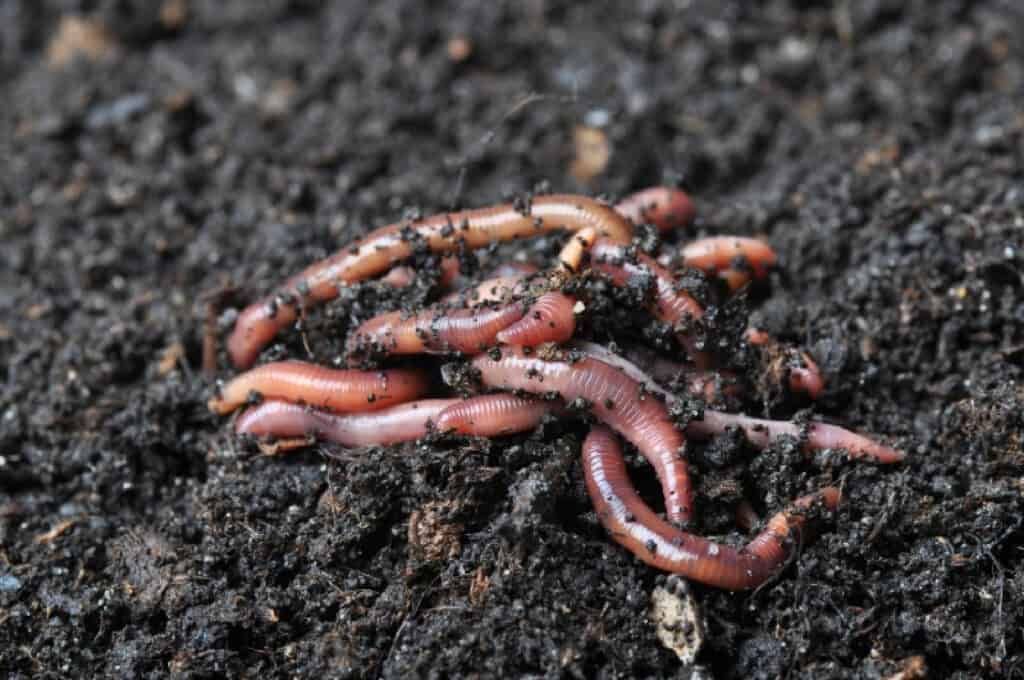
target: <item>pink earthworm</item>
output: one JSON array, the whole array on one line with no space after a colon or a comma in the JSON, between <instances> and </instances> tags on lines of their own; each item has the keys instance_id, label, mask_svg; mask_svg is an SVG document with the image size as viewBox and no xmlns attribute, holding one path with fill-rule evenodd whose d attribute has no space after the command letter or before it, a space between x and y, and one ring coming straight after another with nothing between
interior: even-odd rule
<instances>
[{"instance_id":1,"label":"pink earthworm","mask_svg":"<svg viewBox=\"0 0 1024 680\"><path fill-rule=\"evenodd\" d=\"M696 240L685 245L681 251L683 261L686 265L715 274L735 269L737 259L743 260L755 278L761 278L767 275L768 270L777 263L777 255L770 245L760 239L736 236L716 236Z\"/></svg>"},{"instance_id":2,"label":"pink earthworm","mask_svg":"<svg viewBox=\"0 0 1024 680\"><path fill-rule=\"evenodd\" d=\"M678 529L660 518L638 495L627 475L621 447L611 431L596 425L585 440L582 455L586 486L599 520L614 540L647 564L711 586L729 590L741 590L758 587L783 568L795 545L808 513L817 505L831 512L837 508L842 496L838 488L827 487L799 499L769 520L765 529L745 546L740 548L714 542Z\"/></svg>"},{"instance_id":3,"label":"pink earthworm","mask_svg":"<svg viewBox=\"0 0 1024 680\"><path fill-rule=\"evenodd\" d=\"M454 432L458 434L488 437L499 436L533 430L547 414L558 411L562 408L561 403L535 399L528 399L507 393L496 393L471 397L454 403L439 414L435 422L436 429L440 432Z\"/></svg>"},{"instance_id":4,"label":"pink earthworm","mask_svg":"<svg viewBox=\"0 0 1024 680\"><path fill-rule=\"evenodd\" d=\"M654 224L661 233L687 225L692 221L695 213L693 202L689 195L681 190L669 187L652 187L629 195L614 206L616 210L635 224L647 223Z\"/></svg>"},{"instance_id":5,"label":"pink earthworm","mask_svg":"<svg viewBox=\"0 0 1024 680\"><path fill-rule=\"evenodd\" d=\"M508 326L497 334L497 341L507 344L533 347L547 342L560 343L571 339L575 330L575 298L559 292L550 292L542 295L533 303L522 318Z\"/></svg>"},{"instance_id":6,"label":"pink earthworm","mask_svg":"<svg viewBox=\"0 0 1024 680\"><path fill-rule=\"evenodd\" d=\"M569 348L577 350L617 368L633 379L643 384L647 390L669 397L673 396L657 382L668 382L680 376L685 382L688 394L702 397L712 403L724 395L737 396L740 392L739 385L734 383L735 378L731 373L693 369L669 360L646 354L641 358L646 366L642 369L630 359L636 359L630 351L623 355L619 355L602 345L587 341L575 341L569 344Z\"/></svg>"},{"instance_id":7,"label":"pink earthworm","mask_svg":"<svg viewBox=\"0 0 1024 680\"><path fill-rule=\"evenodd\" d=\"M632 278L640 276L653 276L654 298L650 305L651 311L658 319L677 326L703 317L703 308L694 298L684 291L677 291L675 279L671 273L648 256L640 253L630 257L622 246L600 239L591 250L593 268L609 276L616 285L623 286ZM691 334L684 331L676 334L689 352L690 357L699 368L707 368L711 362L711 357L698 347L696 339Z\"/></svg>"},{"instance_id":8,"label":"pink earthworm","mask_svg":"<svg viewBox=\"0 0 1024 680\"><path fill-rule=\"evenodd\" d=\"M434 253L451 253L463 247L474 249L493 243L529 237L560 229L572 231L593 227L604 237L625 244L632 237L632 224L611 207L588 197L568 195L536 196L520 205L507 204L486 208L441 214L411 223L396 223L376 230L357 242L314 264L284 283L277 293L246 308L239 316L228 342L228 351L236 367L246 368L252 365L260 351L283 328L293 323L298 318L299 310L338 297L340 285L348 285L383 273L397 262L412 255L418 241Z\"/></svg>"},{"instance_id":9,"label":"pink earthworm","mask_svg":"<svg viewBox=\"0 0 1024 680\"><path fill-rule=\"evenodd\" d=\"M587 228L573 234L563 247L558 257L559 264L571 273L578 272L583 261L584 256L589 250L597 239L598 235L597 231L593 228Z\"/></svg>"},{"instance_id":10,"label":"pink earthworm","mask_svg":"<svg viewBox=\"0 0 1024 680\"><path fill-rule=\"evenodd\" d=\"M503 348L499 359L485 353L473 359L472 364L479 371L484 386L505 390L522 390L533 393L557 393L567 404L581 398L589 403L595 416L630 440L654 468L661 483L666 505L666 513L671 521L687 521L692 517L693 491L686 461L683 456L684 438L671 422L664 404L655 398L642 398L643 389L640 383L609 364L589 357L575 363L564 361L546 361L526 352L523 348Z\"/></svg>"},{"instance_id":11,"label":"pink earthworm","mask_svg":"<svg viewBox=\"0 0 1024 680\"><path fill-rule=\"evenodd\" d=\"M427 310L407 317L401 312L390 312L379 315L363 323L348 340L348 348L350 352L369 350L389 355L460 352L475 354L497 344L497 334L524 317L525 310L522 304L515 302L492 307L445 310Z\"/></svg>"},{"instance_id":12,"label":"pink earthworm","mask_svg":"<svg viewBox=\"0 0 1024 680\"><path fill-rule=\"evenodd\" d=\"M334 412L357 412L377 410L422 396L428 388L429 380L424 372L413 369L392 369L368 371L347 369L334 369L298 361L282 361L262 365L237 376L221 388L218 394L209 400L208 405L211 410L221 415L229 413L249 401L251 395L256 394L263 398L306 404Z\"/></svg>"},{"instance_id":13,"label":"pink earthworm","mask_svg":"<svg viewBox=\"0 0 1024 680\"><path fill-rule=\"evenodd\" d=\"M370 413L334 414L283 401L267 401L246 410L235 421L235 433L252 435L262 438L271 438L287 442L284 448L294 448L297 439L301 445L309 444L308 438L336 442L348 447L390 444L418 439L427 435L430 421L434 421L446 409L459 402L459 399L425 399L403 403Z\"/></svg>"},{"instance_id":14,"label":"pink earthworm","mask_svg":"<svg viewBox=\"0 0 1024 680\"><path fill-rule=\"evenodd\" d=\"M774 440L784 436L793 437L801 441L806 450L815 451L844 448L853 459L867 459L884 464L896 463L905 459L905 453L881 444L870 438L835 425L820 423L809 423L803 426L791 422L761 419L704 408L703 419L690 421L685 430L686 436L695 439L706 439L724 432L730 427L737 427L741 429L752 446L761 449L767 448ZM593 343L575 342L571 346L619 369L650 391L659 394L670 407L678 401L677 397L657 384L644 370L624 357L615 355L605 348Z\"/></svg>"}]
</instances>

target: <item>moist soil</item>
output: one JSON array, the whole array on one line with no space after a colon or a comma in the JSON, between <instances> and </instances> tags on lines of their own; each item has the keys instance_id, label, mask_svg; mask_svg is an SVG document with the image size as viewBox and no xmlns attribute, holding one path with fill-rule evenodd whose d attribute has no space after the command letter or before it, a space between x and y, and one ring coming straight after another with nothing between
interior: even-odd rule
<instances>
[{"instance_id":1,"label":"moist soil","mask_svg":"<svg viewBox=\"0 0 1024 680\"><path fill-rule=\"evenodd\" d=\"M739 2L477 3L143 0L137 2L8 0L0 5L0 384L0 669L5 677L156 676L906 678L1024 677L1024 383L1024 10L1015 2ZM203 337L223 337L240 308L310 262L402 215L492 204L538 190L618 197L652 184L679 184L695 196L699 217L665 246L708 234L762 235L779 251L781 263L767 284L716 307L716 318L754 322L811 354L824 369L828 392L814 404L772 391L764 357L724 359L752 382L738 406L749 414L824 420L875 434L907 451L906 463L886 468L853 462L835 452L806 459L792 440L757 454L735 435L692 447L700 531L738 544L750 536L731 519L736 500L747 498L761 519L828 482L844 485L844 504L773 581L750 593L691 587L706 630L695 666L684 663L658 640L649 609L665 578L610 541L591 510L578 458L585 423L564 417L518 437L490 440L432 437L420 443L352 450L329 444L285 456L267 456L205 408L216 381L234 374L222 353L213 376L203 371ZM416 286L400 294L377 283L354 287L266 350L262 360L291 356L332 363L348 328L376 313L428 300L431 269L424 261ZM593 315L580 332L597 341L655 346L667 337L622 299L596 289ZM560 237L502 247L493 257L549 262ZM632 453L629 470L653 502L658 488L648 468ZM578 136L598 159L576 151Z\"/></svg>"}]
</instances>

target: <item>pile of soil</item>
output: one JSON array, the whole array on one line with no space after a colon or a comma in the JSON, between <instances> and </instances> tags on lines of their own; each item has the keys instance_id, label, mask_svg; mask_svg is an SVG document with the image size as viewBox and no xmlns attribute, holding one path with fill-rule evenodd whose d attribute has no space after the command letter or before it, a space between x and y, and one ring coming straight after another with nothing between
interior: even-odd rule
<instances>
[{"instance_id":1,"label":"pile of soil","mask_svg":"<svg viewBox=\"0 0 1024 680\"><path fill-rule=\"evenodd\" d=\"M5 0L0 7L0 474L0 667L5 677L211 675L658 677L1024 677L1024 99L1024 10L1015 2L873 0L835 3L649 0L637 3L342 2L214 0ZM746 301L758 325L808 349L826 372L828 393L814 404L751 392L743 410L783 418L812 416L881 435L910 453L895 469L853 464L831 455L805 461L790 441L755 457L738 441L713 443L741 462L737 479L762 516L828 481L844 484L842 510L777 579L756 591L734 594L693 586L707 631L696 665L685 665L659 641L650 614L652 594L666 579L608 540L590 508L577 459L584 426L560 420L524 436L489 441L446 439L356 451L329 445L286 457L266 457L205 409L214 381L201 372L204 322L212 305L222 333L238 309L311 261L408 211L486 205L538 188L614 197L660 182L682 185L698 200L698 219L678 239L719 232L766 236L782 259L770 285ZM363 286L310 321L313 358L328 363L347 327L399 302L381 286ZM717 457L695 452L702 531L743 541L716 495ZM306 342L293 331L263 356L307 356ZM558 247L554 237L518 249L539 263ZM645 466L630 463L647 490L656 488ZM222 356L218 378L233 374Z\"/></svg>"}]
</instances>

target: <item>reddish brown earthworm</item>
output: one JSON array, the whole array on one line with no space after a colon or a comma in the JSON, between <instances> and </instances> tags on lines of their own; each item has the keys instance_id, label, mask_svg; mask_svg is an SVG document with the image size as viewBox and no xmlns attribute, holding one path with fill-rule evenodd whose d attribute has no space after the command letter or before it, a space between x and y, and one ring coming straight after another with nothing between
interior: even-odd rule
<instances>
[{"instance_id":1,"label":"reddish brown earthworm","mask_svg":"<svg viewBox=\"0 0 1024 680\"><path fill-rule=\"evenodd\" d=\"M645 504L628 478L621 448L613 433L597 425L591 431L583 445L583 466L587 489L600 521L613 539L647 564L708 585L729 590L750 589L762 584L784 566L804 525L806 514L819 505L827 511L835 511L840 501L840 490L834 487L827 487L799 499L770 519L764 531L742 548L716 543L681 530L664 521Z\"/></svg>"},{"instance_id":2,"label":"reddish brown earthworm","mask_svg":"<svg viewBox=\"0 0 1024 680\"><path fill-rule=\"evenodd\" d=\"M690 519L693 507L693 492L686 461L683 455L684 438L674 427L662 402L649 396L644 398L641 384L608 364L589 357L575 363L543 360L518 348L502 348L499 359L485 353L473 359L473 366L479 371L483 384L495 389L524 391L539 394L556 393L567 403L582 399L590 406L595 416L630 440L654 468L661 483L669 519L673 521L686 521Z\"/></svg>"},{"instance_id":3,"label":"reddish brown earthworm","mask_svg":"<svg viewBox=\"0 0 1024 680\"><path fill-rule=\"evenodd\" d=\"M620 355L599 344L587 341L574 341L567 346L622 370L628 376L645 385L646 389L670 397L670 393L654 380L667 383L678 378L685 383L687 392L692 395L702 397L709 402L714 402L724 395L731 396L738 396L741 388L736 382L735 376L728 372L695 369L657 356L652 353L644 352L643 356L639 357L644 364L643 369L633 362L636 358L634 351L628 352L624 355Z\"/></svg>"},{"instance_id":4,"label":"reddish brown earthworm","mask_svg":"<svg viewBox=\"0 0 1024 680\"><path fill-rule=\"evenodd\" d=\"M496 267L492 270L490 276L495 277L528 276L539 272L540 268L530 263L510 262L506 262Z\"/></svg>"},{"instance_id":5,"label":"reddish brown earthworm","mask_svg":"<svg viewBox=\"0 0 1024 680\"><path fill-rule=\"evenodd\" d=\"M686 426L686 435L695 439L704 439L725 432L727 428L736 427L742 430L750 444L763 450L774 440L784 436L792 437L800 441L805 449L811 451L821 451L829 449L845 449L853 459L866 459L885 464L900 463L905 457L904 452L881 444L877 441L835 425L814 422L802 425L791 422L768 420L704 409L702 420L693 420Z\"/></svg>"},{"instance_id":6,"label":"reddish brown earthworm","mask_svg":"<svg viewBox=\"0 0 1024 680\"><path fill-rule=\"evenodd\" d=\"M495 345L497 334L522 318L525 312L523 305L517 302L491 307L444 310L427 310L407 317L403 312L384 313L365 322L349 337L348 350L354 352L368 350L374 353L389 355L460 352L474 354Z\"/></svg>"},{"instance_id":7,"label":"reddish brown earthworm","mask_svg":"<svg viewBox=\"0 0 1024 680\"><path fill-rule=\"evenodd\" d=\"M416 243L422 243L432 252L449 253L464 247L474 249L493 243L529 237L560 229L576 232L589 227L595 228L602 236L621 243L628 242L632 234L632 224L611 207L587 197L568 195L538 196L522 205L505 204L493 207L441 214L411 223L397 223L378 229L356 243L309 267L286 282L277 294L247 307L240 315L228 343L229 352L236 367L245 368L252 365L261 349L283 328L297 320L299 308L314 305L337 297L340 285L347 285L381 274L397 262L412 255Z\"/></svg>"},{"instance_id":8,"label":"reddish brown earthworm","mask_svg":"<svg viewBox=\"0 0 1024 680\"><path fill-rule=\"evenodd\" d=\"M317 440L332 441L348 447L383 445L419 439L427 434L430 421L434 421L445 409L460 401L456 399L425 399L400 404L369 413L334 414L287 402L271 400L245 410L235 422L235 433L282 440L313 437ZM310 442L301 440L304 445Z\"/></svg>"},{"instance_id":9,"label":"reddish brown earthworm","mask_svg":"<svg viewBox=\"0 0 1024 680\"><path fill-rule=\"evenodd\" d=\"M615 209L635 224L647 223L654 224L661 233L687 225L692 221L695 213L693 202L689 195L681 190L669 187L652 187L632 194L615 205Z\"/></svg>"},{"instance_id":10,"label":"reddish brown earthworm","mask_svg":"<svg viewBox=\"0 0 1024 680\"><path fill-rule=\"evenodd\" d=\"M209 400L208 407L217 414L226 414L245 404L253 394L266 399L302 403L335 412L353 412L377 410L422 396L428 388L429 380L422 371L411 369L392 369L368 371L330 368L297 361L283 361L263 365L239 375L221 388L218 394Z\"/></svg>"},{"instance_id":11,"label":"reddish brown earthworm","mask_svg":"<svg viewBox=\"0 0 1024 680\"><path fill-rule=\"evenodd\" d=\"M822 451L828 449L845 449L853 459L863 458L886 464L901 462L906 457L903 452L881 444L870 438L834 425L819 423L809 423L802 425L790 422L761 419L709 409L703 409L703 419L690 421L685 430L686 435L694 439L706 439L725 432L727 428L734 427L741 429L752 446L761 449L767 448L775 439L786 436L798 439L807 451ZM575 342L570 346L618 368L635 381L644 385L645 389L658 394L671 406L677 401L677 397L663 388L641 368L624 357L613 354L607 349L593 343Z\"/></svg>"},{"instance_id":12,"label":"reddish brown earthworm","mask_svg":"<svg viewBox=\"0 0 1024 680\"><path fill-rule=\"evenodd\" d=\"M497 334L497 340L506 344L526 346L531 347L550 342L557 343L568 341L572 337L575 330L575 299L560 292L550 292L542 295L532 304L524 316Z\"/></svg>"},{"instance_id":13,"label":"reddish brown earthworm","mask_svg":"<svg viewBox=\"0 0 1024 680\"><path fill-rule=\"evenodd\" d=\"M737 259L742 260L750 269L755 278L761 278L767 275L768 270L777 263L777 257L770 245L759 239L735 236L716 236L696 240L684 246L680 252L686 265L715 274L733 269Z\"/></svg>"},{"instance_id":14,"label":"reddish brown earthworm","mask_svg":"<svg viewBox=\"0 0 1024 680\"><path fill-rule=\"evenodd\" d=\"M454 403L439 414L435 422L436 429L441 432L450 431L459 434L488 437L499 436L532 430L541 422L544 416L561 408L561 403L557 402L519 397L506 393L496 393L476 396Z\"/></svg>"},{"instance_id":15,"label":"reddish brown earthworm","mask_svg":"<svg viewBox=\"0 0 1024 680\"><path fill-rule=\"evenodd\" d=\"M399 266L391 269L379 280L396 288L405 288L413 283L416 273L415 269L409 266ZM460 264L457 257L449 255L440 259L440 274L437 285L443 289L451 285L460 273Z\"/></svg>"},{"instance_id":16,"label":"reddish brown earthworm","mask_svg":"<svg viewBox=\"0 0 1024 680\"><path fill-rule=\"evenodd\" d=\"M591 249L592 267L610 277L617 286L625 286L630 279L637 277L650 277L653 283L654 295L649 308L655 317L676 327L680 340L688 350L690 357L699 368L707 368L711 362L711 357L699 347L696 338L686 327L690 322L703 317L704 311L700 304L686 292L678 289L672 273L644 253L631 253L620 245L602 239L596 242Z\"/></svg>"}]
</instances>

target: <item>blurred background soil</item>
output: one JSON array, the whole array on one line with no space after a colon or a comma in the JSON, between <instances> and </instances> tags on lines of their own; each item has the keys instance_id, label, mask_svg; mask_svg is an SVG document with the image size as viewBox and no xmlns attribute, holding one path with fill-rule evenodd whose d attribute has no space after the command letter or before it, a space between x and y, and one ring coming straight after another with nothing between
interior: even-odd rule
<instances>
[{"instance_id":1,"label":"blurred background soil","mask_svg":"<svg viewBox=\"0 0 1024 680\"><path fill-rule=\"evenodd\" d=\"M651 0L633 3L244 0L2 0L0 14L0 670L4 677L160 676L495 677L943 678L1024 677L1024 383L1024 6L1017 2L864 0L833 3ZM660 644L649 614L652 593L665 579L608 540L589 507L577 458L583 427L554 422L527 436L494 441L448 440L353 451L329 445L285 458L262 456L204 408L213 383L201 373L203 321L211 301L222 307L222 331L238 308L317 257L406 212L492 204L535 188L617 196L658 182L680 184L696 197L700 217L679 239L720 232L765 235L782 255L780 271L751 305L760 324L809 350L827 372L828 394L813 406L749 394L745 411L788 418L799 412L881 435L910 452L909 462L893 470L802 458L790 444L742 460L743 485L763 515L830 479L845 484L843 510L778 579L753 593L732 594L694 586L708 631L695 668ZM395 302L394 295L370 285L329 306L311 327L338 332ZM714 498L715 456L696 456L704 531L743 540ZM303 355L303 343L292 332L264 356ZM538 262L558 246L551 238L526 248ZM315 358L330 360L329 340L313 339Z\"/></svg>"}]
</instances>

